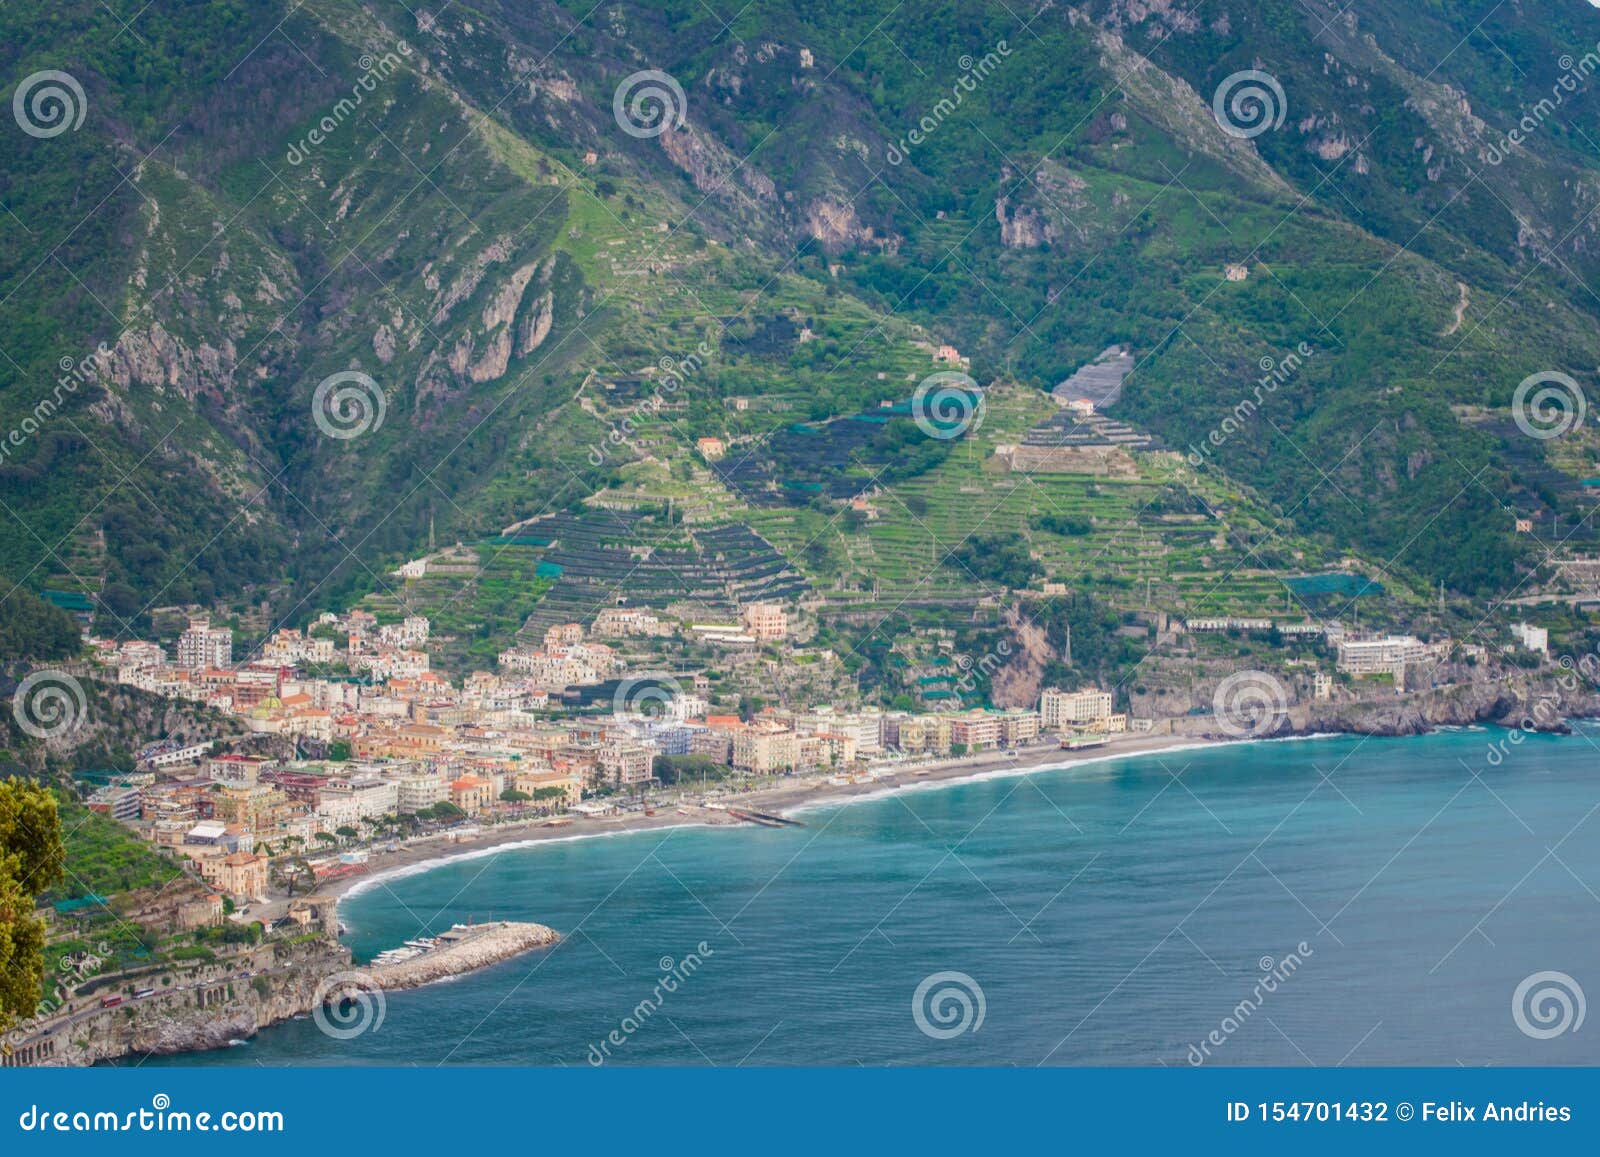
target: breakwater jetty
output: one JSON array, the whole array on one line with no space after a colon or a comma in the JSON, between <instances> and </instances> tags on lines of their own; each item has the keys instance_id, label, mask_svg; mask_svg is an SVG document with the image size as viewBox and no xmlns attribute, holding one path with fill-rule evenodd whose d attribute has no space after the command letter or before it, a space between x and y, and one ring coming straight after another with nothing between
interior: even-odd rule
<instances>
[{"instance_id":1,"label":"breakwater jetty","mask_svg":"<svg viewBox=\"0 0 1600 1157\"><path fill-rule=\"evenodd\" d=\"M406 947L382 953L360 971L377 987L389 991L416 987L490 966L533 949L553 946L560 941L560 934L546 926L535 923L501 921L470 925L458 924L436 937L408 942Z\"/></svg>"}]
</instances>

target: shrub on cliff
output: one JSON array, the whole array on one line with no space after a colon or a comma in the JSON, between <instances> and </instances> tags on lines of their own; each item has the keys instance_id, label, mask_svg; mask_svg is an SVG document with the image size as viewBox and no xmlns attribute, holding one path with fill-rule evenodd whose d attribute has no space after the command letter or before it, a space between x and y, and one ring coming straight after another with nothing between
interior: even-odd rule
<instances>
[{"instance_id":1,"label":"shrub on cliff","mask_svg":"<svg viewBox=\"0 0 1600 1157\"><path fill-rule=\"evenodd\" d=\"M64 851L55 800L46 789L15 777L0 783L0 1028L32 1015L42 995L45 933L44 922L34 914L34 896L64 876Z\"/></svg>"}]
</instances>

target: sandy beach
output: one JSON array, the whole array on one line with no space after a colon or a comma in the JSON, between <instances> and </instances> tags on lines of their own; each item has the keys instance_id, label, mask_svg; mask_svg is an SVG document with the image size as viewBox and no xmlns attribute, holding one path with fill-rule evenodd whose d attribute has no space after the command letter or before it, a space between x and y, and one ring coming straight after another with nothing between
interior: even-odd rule
<instances>
[{"instance_id":1,"label":"sandy beach","mask_svg":"<svg viewBox=\"0 0 1600 1157\"><path fill-rule=\"evenodd\" d=\"M741 809L785 813L928 786L1018 775L1184 749L1215 746L1218 742L1189 736L1127 736L1103 746L1074 751L1044 745L919 764L846 784L829 782L829 776L784 777L750 792L710 793L716 800ZM596 838L673 827L734 825L740 823L725 812L690 801L659 803L653 816L638 813L601 817L573 817L556 827L544 820L504 823L462 838L438 838L405 843L393 852L374 852L366 871L319 884L313 895L340 897L381 885L387 880L432 869L450 861L549 842Z\"/></svg>"}]
</instances>

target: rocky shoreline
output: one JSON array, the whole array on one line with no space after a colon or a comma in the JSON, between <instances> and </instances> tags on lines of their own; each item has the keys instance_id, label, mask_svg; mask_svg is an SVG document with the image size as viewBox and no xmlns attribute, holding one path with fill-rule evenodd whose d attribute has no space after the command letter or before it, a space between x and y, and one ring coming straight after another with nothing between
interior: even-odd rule
<instances>
[{"instance_id":1,"label":"rocky shoreline","mask_svg":"<svg viewBox=\"0 0 1600 1157\"><path fill-rule=\"evenodd\" d=\"M1425 734L1439 727L1488 724L1521 731L1560 734L1570 733L1569 720L1600 718L1600 695L1559 685L1515 687L1505 683L1467 682L1411 693L1388 702L1315 703L1289 714L1287 734L1338 733L1377 736L1411 736Z\"/></svg>"}]
</instances>

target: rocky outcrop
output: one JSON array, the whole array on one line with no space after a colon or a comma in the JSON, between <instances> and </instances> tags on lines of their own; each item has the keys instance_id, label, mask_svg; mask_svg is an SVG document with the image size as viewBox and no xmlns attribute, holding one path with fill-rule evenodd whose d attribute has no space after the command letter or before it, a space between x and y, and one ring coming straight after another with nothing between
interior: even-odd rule
<instances>
[{"instance_id":1,"label":"rocky outcrop","mask_svg":"<svg viewBox=\"0 0 1600 1157\"><path fill-rule=\"evenodd\" d=\"M221 1048L251 1037L261 1029L289 1019L317 1013L320 1005L328 1004L330 1020L343 1027L343 1014L331 1011L337 1001L351 1000L367 1006L362 1015L370 1015L374 1005L381 1021L383 993L417 987L502 962L524 952L557 944L560 934L538 923L496 922L451 930L444 945L409 961L351 970L349 949L327 934L264 944L245 957L182 975L171 989L142 999L128 997L115 1007L103 1008L98 1001L111 990L87 994L77 1009L7 1043L30 1064L53 1066L87 1065L124 1056L164 1055Z\"/></svg>"},{"instance_id":2,"label":"rocky outcrop","mask_svg":"<svg viewBox=\"0 0 1600 1157\"><path fill-rule=\"evenodd\" d=\"M71 677L82 691L81 710L74 704L71 725L35 742L15 744L9 757L36 772L64 771L83 766L103 766L116 752L133 750L157 738L196 742L204 739L233 740L248 734L248 727L240 720L195 703L160 696L109 680L97 669L81 663L52 663L48 669ZM8 715L16 709L10 700L18 684L35 668L20 665L0 670L0 706Z\"/></svg>"},{"instance_id":3,"label":"rocky outcrop","mask_svg":"<svg viewBox=\"0 0 1600 1157\"><path fill-rule=\"evenodd\" d=\"M380 324L374 334L372 344L375 355L381 364L386 365L392 360L396 352L395 334L387 324Z\"/></svg>"},{"instance_id":4,"label":"rocky outcrop","mask_svg":"<svg viewBox=\"0 0 1600 1157\"><path fill-rule=\"evenodd\" d=\"M879 237L873 229L859 220L853 204L818 197L806 207L802 227L806 235L817 241L826 252L838 253L857 248L875 248L892 252L899 246L896 239Z\"/></svg>"},{"instance_id":5,"label":"rocky outcrop","mask_svg":"<svg viewBox=\"0 0 1600 1157\"><path fill-rule=\"evenodd\" d=\"M518 326L515 353L519 357L525 356L540 347L552 329L554 318L554 301L552 292L547 290L538 296Z\"/></svg>"},{"instance_id":6,"label":"rocky outcrop","mask_svg":"<svg viewBox=\"0 0 1600 1157\"><path fill-rule=\"evenodd\" d=\"M244 959L233 958L230 971L219 976L217 965L182 978L174 989L141 999L125 996L118 1006L103 1008L98 1002L106 993L90 993L83 1008L45 1026L48 1031L10 1043L32 1063L49 1066L81 1066L126 1056L161 1055L218 1048L249 1037L263 1027L312 1012L320 997L325 978L349 967L350 951L331 937L317 936L306 940L265 944Z\"/></svg>"},{"instance_id":7,"label":"rocky outcrop","mask_svg":"<svg viewBox=\"0 0 1600 1157\"><path fill-rule=\"evenodd\" d=\"M995 670L991 680L991 698L996 706L1029 708L1038 703L1045 668L1057 657L1049 642L1047 630L1031 616L1024 614L1020 605L1006 607L1004 614L1005 625L1012 631L1014 652L1006 664Z\"/></svg>"},{"instance_id":8,"label":"rocky outcrop","mask_svg":"<svg viewBox=\"0 0 1600 1157\"><path fill-rule=\"evenodd\" d=\"M191 402L204 393L220 399L231 393L237 353L231 340L224 339L220 348L203 343L193 350L157 321L145 329L130 329L123 333L104 367L105 378L124 391L136 385L160 391L171 389Z\"/></svg>"},{"instance_id":9,"label":"rocky outcrop","mask_svg":"<svg viewBox=\"0 0 1600 1157\"><path fill-rule=\"evenodd\" d=\"M1002 244L1009 248L1035 248L1044 246L1054 239L1055 231L1043 214L1027 206L1019 206L1014 212L1010 212L1009 199L1003 196L996 199L996 217L1000 226Z\"/></svg>"},{"instance_id":10,"label":"rocky outcrop","mask_svg":"<svg viewBox=\"0 0 1600 1157\"><path fill-rule=\"evenodd\" d=\"M1380 737L1424 735L1438 728L1486 724L1529 732L1564 734L1570 731L1569 718L1600 718L1600 695L1546 683L1515 686L1487 680L1410 693L1295 702L1282 709L1277 719L1252 731L1252 738L1274 738L1335 733ZM1237 730L1228 730L1215 715L1209 714L1172 719L1173 733L1226 740L1240 737Z\"/></svg>"},{"instance_id":11,"label":"rocky outcrop","mask_svg":"<svg viewBox=\"0 0 1600 1157\"><path fill-rule=\"evenodd\" d=\"M474 384L495 380L504 374L509 365L512 347L512 329L507 325L491 335L481 357L467 369L467 376Z\"/></svg>"},{"instance_id":12,"label":"rocky outcrop","mask_svg":"<svg viewBox=\"0 0 1600 1157\"><path fill-rule=\"evenodd\" d=\"M457 305L471 297L476 291L490 265L507 261L511 257L512 247L510 239L500 238L489 244L475 256L452 282L448 289L436 298L431 311L431 324L436 326L444 323Z\"/></svg>"},{"instance_id":13,"label":"rocky outcrop","mask_svg":"<svg viewBox=\"0 0 1600 1157\"><path fill-rule=\"evenodd\" d=\"M515 322L534 274L540 270L540 262L529 262L520 267L491 297L483 309L481 319L490 336L482 355L467 369L467 376L475 383L496 380L506 372L513 354L523 356L537 347L548 333L553 322L553 295L548 291L538 296L520 325ZM548 280L550 265L546 262L541 281Z\"/></svg>"},{"instance_id":14,"label":"rocky outcrop","mask_svg":"<svg viewBox=\"0 0 1600 1157\"><path fill-rule=\"evenodd\" d=\"M539 262L529 262L520 267L499 288L484 307L481 315L483 324L489 330L510 325L516 314L528 284L539 267Z\"/></svg>"},{"instance_id":15,"label":"rocky outcrop","mask_svg":"<svg viewBox=\"0 0 1600 1157\"><path fill-rule=\"evenodd\" d=\"M1567 733L1566 718L1600 716L1600 696L1584 693L1570 693L1554 688L1533 691L1511 688L1497 683L1480 682L1412 694L1389 701L1316 702L1291 712L1288 721L1295 731L1305 733L1336 732L1380 736L1421 735L1441 726L1462 726L1485 723L1527 731Z\"/></svg>"},{"instance_id":16,"label":"rocky outcrop","mask_svg":"<svg viewBox=\"0 0 1600 1157\"><path fill-rule=\"evenodd\" d=\"M770 203L776 199L775 185L769 177L755 169L713 138L690 124L663 133L655 139L671 162L686 173L700 192L724 197L732 201Z\"/></svg>"}]
</instances>

